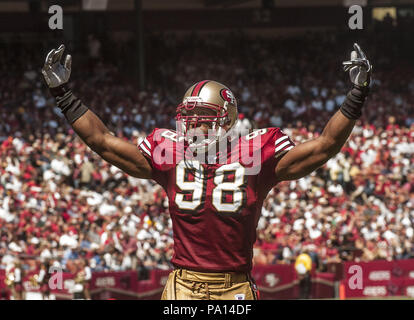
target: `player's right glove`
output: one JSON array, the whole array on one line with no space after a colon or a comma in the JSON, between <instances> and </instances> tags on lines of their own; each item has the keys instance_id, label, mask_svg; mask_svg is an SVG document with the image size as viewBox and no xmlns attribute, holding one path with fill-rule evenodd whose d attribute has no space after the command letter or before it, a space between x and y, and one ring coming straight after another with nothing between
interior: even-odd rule
<instances>
[{"instance_id":1,"label":"player's right glove","mask_svg":"<svg viewBox=\"0 0 414 320\"><path fill-rule=\"evenodd\" d=\"M362 88L368 88L370 84L371 77L372 67L369 61L366 56L357 43L355 43L354 48L355 50L351 52L350 60L343 62L344 71L349 73L351 82L356 86Z\"/></svg>"},{"instance_id":2,"label":"player's right glove","mask_svg":"<svg viewBox=\"0 0 414 320\"><path fill-rule=\"evenodd\" d=\"M341 111L347 118L355 120L361 117L362 113L362 108L369 91L369 87L371 79L372 70L372 66L366 56L357 43L355 43L354 48L355 50L351 52L351 57L349 61L343 62L344 71L349 72L350 78L353 85L352 89L348 93L344 102L340 109Z\"/></svg>"},{"instance_id":3,"label":"player's right glove","mask_svg":"<svg viewBox=\"0 0 414 320\"><path fill-rule=\"evenodd\" d=\"M88 109L72 92L67 85L71 74L71 64L72 60L70 55L66 56L64 64L61 63L62 56L65 49L65 45L61 45L58 49L51 50L46 57L44 65L42 69L42 73L51 93L56 99L57 105L70 123L71 124L84 114Z\"/></svg>"}]
</instances>

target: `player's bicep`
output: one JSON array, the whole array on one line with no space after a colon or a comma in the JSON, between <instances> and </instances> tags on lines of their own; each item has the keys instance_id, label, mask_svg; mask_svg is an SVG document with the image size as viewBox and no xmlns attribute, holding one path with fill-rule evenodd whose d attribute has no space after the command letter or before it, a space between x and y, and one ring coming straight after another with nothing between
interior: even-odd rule
<instances>
[{"instance_id":1,"label":"player's bicep","mask_svg":"<svg viewBox=\"0 0 414 320\"><path fill-rule=\"evenodd\" d=\"M150 179L152 174L152 169L148 161L137 147L137 146L129 142L123 140L109 133L104 135L104 147L100 153L101 157L113 165L119 168L129 175L139 178Z\"/></svg>"},{"instance_id":2,"label":"player's bicep","mask_svg":"<svg viewBox=\"0 0 414 320\"><path fill-rule=\"evenodd\" d=\"M282 155L275 168L275 172L278 182L288 180L295 180L304 177L324 164L331 156L323 146L323 139L317 138L297 145L286 153Z\"/></svg>"}]
</instances>

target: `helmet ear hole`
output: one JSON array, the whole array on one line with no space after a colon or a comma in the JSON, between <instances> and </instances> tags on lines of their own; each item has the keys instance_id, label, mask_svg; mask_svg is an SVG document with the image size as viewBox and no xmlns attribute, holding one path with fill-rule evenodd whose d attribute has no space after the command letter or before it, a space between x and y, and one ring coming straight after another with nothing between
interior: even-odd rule
<instances>
[{"instance_id":1,"label":"helmet ear hole","mask_svg":"<svg viewBox=\"0 0 414 320\"><path fill-rule=\"evenodd\" d=\"M221 127L230 123L231 123L231 121L228 116L225 117L220 119L219 125L221 126Z\"/></svg>"},{"instance_id":2,"label":"helmet ear hole","mask_svg":"<svg viewBox=\"0 0 414 320\"><path fill-rule=\"evenodd\" d=\"M229 116L226 116L226 117L223 122L225 123L222 125L227 125L231 123L231 118L230 120Z\"/></svg>"},{"instance_id":3,"label":"helmet ear hole","mask_svg":"<svg viewBox=\"0 0 414 320\"><path fill-rule=\"evenodd\" d=\"M221 116L227 115L225 117L221 118L220 122L220 126L223 126L228 124L231 123L231 120L228 114L228 104L230 104L226 101L225 101L222 109L221 110Z\"/></svg>"}]
</instances>

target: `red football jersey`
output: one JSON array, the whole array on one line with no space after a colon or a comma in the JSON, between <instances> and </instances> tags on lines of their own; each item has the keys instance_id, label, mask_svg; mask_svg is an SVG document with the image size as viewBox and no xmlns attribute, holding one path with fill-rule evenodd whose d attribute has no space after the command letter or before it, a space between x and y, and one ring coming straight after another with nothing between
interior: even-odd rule
<instances>
[{"instance_id":1,"label":"red football jersey","mask_svg":"<svg viewBox=\"0 0 414 320\"><path fill-rule=\"evenodd\" d=\"M268 128L254 131L248 135L230 141L217 153L205 159L187 157L189 150L185 145L177 140L177 134L173 131L165 129L156 129L139 144L139 149L149 161L153 170L152 178L164 188L168 196L170 213L173 225L174 251L172 262L175 266L199 271L222 272L227 271L248 272L252 269L253 246L256 240L256 230L263 202L271 188L276 184L275 167L281 155L294 147L292 140L278 128Z\"/></svg>"}]
</instances>

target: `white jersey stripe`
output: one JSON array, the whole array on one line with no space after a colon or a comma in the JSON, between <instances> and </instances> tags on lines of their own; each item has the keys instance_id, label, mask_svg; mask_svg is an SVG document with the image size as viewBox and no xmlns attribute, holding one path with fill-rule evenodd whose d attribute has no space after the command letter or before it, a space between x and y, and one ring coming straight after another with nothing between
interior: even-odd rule
<instances>
[{"instance_id":1,"label":"white jersey stripe","mask_svg":"<svg viewBox=\"0 0 414 320\"><path fill-rule=\"evenodd\" d=\"M277 147L276 146L275 152L277 152L281 150L288 145L292 144L291 143L290 141L287 141L283 143Z\"/></svg>"},{"instance_id":2,"label":"white jersey stripe","mask_svg":"<svg viewBox=\"0 0 414 320\"><path fill-rule=\"evenodd\" d=\"M290 150L295 147L292 145L283 150L279 150L281 151L275 153L275 158L277 159L288 152Z\"/></svg>"},{"instance_id":3,"label":"white jersey stripe","mask_svg":"<svg viewBox=\"0 0 414 320\"><path fill-rule=\"evenodd\" d=\"M276 146L277 145L282 141L289 138L288 137L287 135L285 136L284 136L276 140L275 145Z\"/></svg>"},{"instance_id":4,"label":"white jersey stripe","mask_svg":"<svg viewBox=\"0 0 414 320\"><path fill-rule=\"evenodd\" d=\"M142 142L139 146L147 155L151 157L151 153L150 152L145 146Z\"/></svg>"}]
</instances>

